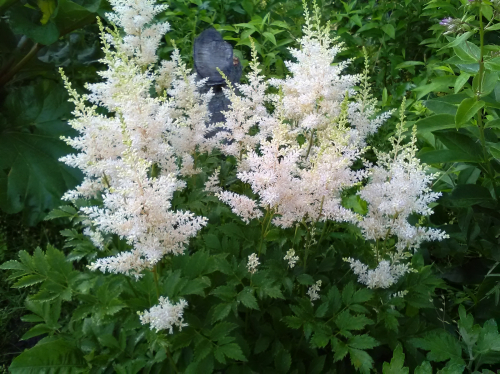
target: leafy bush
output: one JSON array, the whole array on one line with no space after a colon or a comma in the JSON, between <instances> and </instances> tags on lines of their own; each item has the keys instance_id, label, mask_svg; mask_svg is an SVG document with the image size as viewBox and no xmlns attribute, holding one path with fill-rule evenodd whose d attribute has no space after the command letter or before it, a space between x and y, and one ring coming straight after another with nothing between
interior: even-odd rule
<instances>
[{"instance_id":1,"label":"leafy bush","mask_svg":"<svg viewBox=\"0 0 500 374\"><path fill-rule=\"evenodd\" d=\"M63 196L70 203L51 212L47 218L72 223L61 233L66 239L64 252L52 245L18 253L20 259L4 262L14 288L32 287L23 320L34 324L22 337L42 339L12 361L10 372L38 372L61 365L70 372L194 372L323 373L330 372L437 373L492 372L500 362L500 340L495 319L500 287L495 281L498 243L498 180L496 89L498 78L495 45L485 45L485 32L496 32L497 1L464 1L458 10L454 1L398 3L379 1L370 20L368 5L357 11L355 2L346 4L334 27L320 25L329 5L304 12L303 38L288 42L284 29L296 34L301 14L291 13L294 21L277 19L286 6L275 3L195 3L168 10L149 1L126 4L113 0L115 14L107 17L124 30L100 28L104 54L102 82L86 85L89 94L81 96L64 77L75 111L70 123L78 136L69 133L65 141L81 152L62 158L68 165L82 169L84 181ZM226 89L232 103L224 124L207 127L209 93L204 95L180 56L188 54L198 26L212 24L246 48L240 55L250 66L244 84ZM356 47L370 30L363 74L347 75L362 63L331 62L335 56L357 56ZM181 47L159 45L166 24L150 22L153 17L180 13L187 16L171 23L178 26L170 39ZM381 102L373 98L369 86L370 61L376 59L377 88L386 89ZM447 12L461 19L447 19L432 28L436 38L421 40L429 25ZM381 112L376 108L394 106L401 97L398 123L389 119L392 111ZM375 131L387 121L391 137L374 138ZM331 33L345 37L348 48L341 51ZM284 47L291 44L300 48L287 51L294 61L285 63ZM389 57L407 43L412 60L408 61L405 52ZM418 56L439 47L427 61L418 61ZM409 35L400 19L409 14ZM382 47L378 56L373 49L377 39ZM55 110L29 117L32 122ZM219 129L214 137L203 136ZM162 59L172 50L171 60ZM433 166L429 171L420 160ZM413 93L404 95L414 85Z\"/></svg>"}]
</instances>

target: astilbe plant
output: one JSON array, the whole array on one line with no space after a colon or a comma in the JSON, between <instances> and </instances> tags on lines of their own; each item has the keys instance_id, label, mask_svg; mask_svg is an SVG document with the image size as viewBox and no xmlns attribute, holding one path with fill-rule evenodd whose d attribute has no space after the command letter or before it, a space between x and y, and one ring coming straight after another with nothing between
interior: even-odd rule
<instances>
[{"instance_id":1,"label":"astilbe plant","mask_svg":"<svg viewBox=\"0 0 500 374\"><path fill-rule=\"evenodd\" d=\"M102 206L88 206L80 209L88 218L86 231L98 248L103 248L104 234L115 234L127 241L132 250L109 257L99 259L89 266L93 270L131 275L140 278L145 270L154 268L164 255L183 253L184 246L207 222L206 218L195 216L192 212L171 210L171 200L175 191L183 188L186 184L178 177L195 173L192 156L195 152L211 149L212 145L204 136L211 129L205 125L209 117L207 104L213 94L200 94L197 89L205 82L197 82L194 74L190 74L180 58L178 51L174 51L172 61L162 63L156 73L152 65L157 61L156 50L162 36L169 28L168 24L152 24L153 17L167 8L163 5L156 5L151 1L127 2L111 1L115 13L109 14L110 20L123 27L124 36L118 30L105 29L99 21L105 57L101 60L109 69L100 72L103 82L85 86L91 92L80 97L65 77L66 84L76 108L70 125L80 133L80 137L64 139L81 153L60 159L71 166L80 168L85 174L83 183L65 195L65 199L72 201L78 198L88 199L102 196ZM149 89L154 85L161 94L152 98ZM107 111L106 115L97 113L97 105ZM166 312L180 309L164 308ZM153 319L144 317L143 322ZM151 316L159 314L157 309ZM95 106L86 105L87 101Z\"/></svg>"},{"instance_id":2,"label":"astilbe plant","mask_svg":"<svg viewBox=\"0 0 500 374\"><path fill-rule=\"evenodd\" d=\"M188 324L184 319L188 301L163 294L159 282L160 266L173 264L189 243L208 223L208 219L186 210L174 209L174 195L183 193L203 166L194 161L216 148L235 165L240 191L221 184L219 178L226 163L217 166L204 185L205 198L222 200L249 227L262 226L260 241L249 253L239 252L241 258L226 259L227 253L210 257L201 250L192 255L193 263L228 276L227 284L220 285L210 293L225 301L208 309L213 324L223 319L242 305L249 309L259 309L254 293L258 287L263 298L282 299L281 281L288 291L290 299L301 304L290 308L296 313L322 303L321 319L333 302L337 307L336 326L342 331L342 323L351 317L347 311L339 312L339 291L328 278L316 279L307 274L309 252L323 244L315 238L317 227L343 223L360 229L364 239L374 242L371 257L358 259L356 249L347 259L359 282L371 288L389 288L411 269L407 259L423 240L441 240L445 235L437 230L408 224L410 214L416 213L424 217L432 213L428 206L439 196L428 189L432 178L415 157L416 148L414 136L408 144L403 144L403 121L398 127L390 153L376 152L379 162L373 165L362 159L370 137L392 112L378 114L368 83L368 65L362 75L343 74L350 61L333 62L343 46L330 37L330 26L321 26L319 9L315 3L312 16L305 7L305 26L299 49L290 49L295 62L286 62L291 75L283 79L266 79L261 73L254 49L247 84L230 85L225 92L231 103L224 123L210 125L208 105L213 93L202 94L199 89L205 82L196 80L175 49L170 60L157 65L156 48L168 25L153 24L153 17L166 8L147 0L133 2L111 1L114 11L108 18L124 30L104 28L99 22L107 70L101 72L102 83L87 85L88 94L81 96L65 81L76 108L70 125L80 133L78 137L65 140L80 153L64 157L63 161L85 173L84 182L64 197L69 201L101 199L101 204L81 207L85 231L97 248L104 249L113 235L125 240L130 249L94 261L88 266L91 270L131 276L140 282L149 272L153 273L158 305L139 312L140 321L158 332L165 330L171 334L176 326L183 335ZM277 231L305 227L308 236L302 248L278 249L280 263L266 253L263 244L273 225ZM218 362L225 364L225 357L243 360L243 353L232 337L222 343L216 331L207 334L218 344L214 354ZM356 192L367 204L368 211L363 215L347 207L343 198ZM204 275L185 287L185 294L200 293L213 282ZM181 269L167 269L172 289L179 289ZM208 338L191 338L182 349L192 340L196 342L195 363L205 358L198 347ZM331 339L336 361L343 359L339 345L344 344L335 335ZM300 284L310 286L298 292L288 274L302 275ZM221 331L232 331L237 324L220 322ZM303 326L288 315L284 320L292 328ZM362 349L377 346L377 341L365 334L368 343ZM371 368L371 359L355 367ZM351 282L345 295L355 292ZM247 310L244 324L246 331L249 322ZM368 292L358 300L370 300ZM369 324L364 319L358 330ZM321 294L328 290L327 302ZM351 358L360 353L352 349ZM342 332L350 340L350 333Z\"/></svg>"},{"instance_id":3,"label":"astilbe plant","mask_svg":"<svg viewBox=\"0 0 500 374\"><path fill-rule=\"evenodd\" d=\"M367 64L363 75L350 75L342 74L349 61L333 63L336 55L343 47L329 37L329 25L321 26L319 8L315 5L314 16L310 16L306 7L304 35L300 40L301 49L290 51L296 62L285 62L292 75L282 80L272 78L268 84L277 88L280 93L263 95L266 84L264 78L258 78L258 66L254 52L249 84L237 85L241 96L230 86L226 93L232 104L225 116L229 119L223 126L227 131L221 134L231 143L221 148L224 153L239 157L237 178L249 185L256 199L226 191L219 191L216 195L246 222L264 216L263 227L269 227L269 223L285 228L300 224L313 226L320 221L349 222L360 227L365 238L376 242L373 262L377 267L373 270L358 260L347 258L360 282L372 288L388 288L411 269L404 261L424 240L441 240L447 236L440 230L412 226L408 221L410 214L430 215L433 211L427 206L441 195L431 192L429 186L434 176L427 173L416 157L416 138L414 133L409 144L404 145L404 101L396 136L392 138L393 148L389 153L377 152L378 164L355 169L354 164L359 161L366 147L366 139L390 116L391 112L376 115L375 103L370 92ZM358 187L364 183L357 194L368 203L368 214L361 215L345 208L342 203L342 194L349 189ZM398 238L393 248L378 248L387 245L387 238ZM273 106L273 112L265 111L265 101ZM249 130L257 128L261 130L252 136Z\"/></svg>"}]
</instances>

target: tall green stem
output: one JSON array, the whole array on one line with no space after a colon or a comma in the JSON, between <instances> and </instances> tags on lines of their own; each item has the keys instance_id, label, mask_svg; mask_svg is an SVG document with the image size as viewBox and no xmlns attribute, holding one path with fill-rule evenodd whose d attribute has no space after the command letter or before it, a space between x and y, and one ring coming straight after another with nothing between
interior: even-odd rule
<instances>
[{"instance_id":1,"label":"tall green stem","mask_svg":"<svg viewBox=\"0 0 500 374\"><path fill-rule=\"evenodd\" d=\"M160 293L158 277L157 266L156 264L153 268L153 273L155 285L157 296L158 300L160 297Z\"/></svg>"},{"instance_id":2,"label":"tall green stem","mask_svg":"<svg viewBox=\"0 0 500 374\"><path fill-rule=\"evenodd\" d=\"M484 109L480 109L477 114L477 122L480 135L480 139L483 150L483 154L484 162L486 163L487 171L492 182L493 188L493 193L495 198L497 198L495 189L496 189L495 177L492 169L487 150L486 145L484 129L483 118ZM476 95L476 101L479 101L482 95L483 83L485 73L484 62L484 27L482 17L482 10L480 7L479 12L480 49L479 70L478 85Z\"/></svg>"}]
</instances>

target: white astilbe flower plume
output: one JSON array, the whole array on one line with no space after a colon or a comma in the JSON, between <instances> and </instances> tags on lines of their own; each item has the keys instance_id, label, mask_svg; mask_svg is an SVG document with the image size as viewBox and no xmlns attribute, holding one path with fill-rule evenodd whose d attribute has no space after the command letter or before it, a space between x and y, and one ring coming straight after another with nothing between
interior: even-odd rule
<instances>
[{"instance_id":1,"label":"white astilbe flower plume","mask_svg":"<svg viewBox=\"0 0 500 374\"><path fill-rule=\"evenodd\" d=\"M279 89L279 94L263 95L266 87L259 75L258 64L254 52L249 84L240 87L241 97L229 89L228 96L232 102L230 110L225 113L227 120L225 126L233 135L225 135L230 142L223 146L223 151L239 158L237 178L250 185L253 193L258 196L255 202L261 209L271 213L273 224L284 228L292 227L295 222L313 222L330 220L356 222L357 215L341 205L341 193L361 182L366 176L366 170L352 170L353 164L361 155L364 136L370 134L376 127L371 119L374 109L367 93L357 97L355 87L362 76L341 74L349 61L333 64L334 58L342 47L329 37L329 26L323 27L320 23L319 9L315 3L312 17L305 6L306 24L304 28L304 35L300 40L301 49L290 50L296 61L286 63L292 75L283 80L271 79L269 83ZM250 204L247 199L240 199L242 206L234 196L219 194L226 202L230 201L234 212L247 221ZM264 105L267 100L275 109L269 113ZM350 97L356 98L351 104Z\"/></svg>"},{"instance_id":2,"label":"white astilbe flower plume","mask_svg":"<svg viewBox=\"0 0 500 374\"><path fill-rule=\"evenodd\" d=\"M157 46L169 24L156 25L153 21L153 17L165 9L165 5L156 5L150 0L131 1L111 0L114 13L108 14L110 20L123 28L124 36L116 29L105 29L98 19L105 58L101 60L108 68L100 72L103 82L87 85L88 94L80 96L63 75L71 100L75 104L74 117L69 124L80 133L77 138L65 138L66 142L80 152L61 159L69 165L81 169L85 176L83 183L65 195L68 200L102 197L102 205L80 208L90 221L86 232L97 246L102 247L104 234L114 234L124 239L132 246L132 250L111 257L98 259L90 265L91 269L140 277L145 269L151 269L163 256L181 254L186 244L206 223L206 219L189 212L171 210L171 200L175 191L184 188L185 183L178 179L181 175L191 175L198 171L192 156L199 150L206 151L211 149L213 142L204 140L205 124L209 121L208 102L213 94L201 94L198 89L204 82L197 82L180 58L177 49L173 52L171 61L162 63L158 73L153 72ZM158 97L151 97L152 87L157 88ZM97 106L103 108L108 115L98 114Z\"/></svg>"},{"instance_id":3,"label":"white astilbe flower plume","mask_svg":"<svg viewBox=\"0 0 500 374\"><path fill-rule=\"evenodd\" d=\"M236 84L237 92L228 79L221 73L225 77L228 87L224 92L226 96L230 101L229 110L223 112L225 116L225 122L217 126L227 131L221 131L217 133L216 137L222 140L220 146L221 151L226 154L241 158L243 152L253 149L258 145L260 141L265 140L270 134L270 129L275 121L273 117L268 114L265 107L266 91L268 84L260 74L261 70L258 67L257 52L252 39L252 59L249 65L252 70L247 74L248 84ZM251 130L255 130L256 126L260 130L255 134L251 136Z\"/></svg>"},{"instance_id":4,"label":"white astilbe flower plume","mask_svg":"<svg viewBox=\"0 0 500 374\"><path fill-rule=\"evenodd\" d=\"M428 205L437 200L441 193L431 192L430 185L435 176L426 172L426 167L420 163L416 156L416 130L415 126L409 143L403 144L404 119L405 101L403 101L400 114L401 121L396 128L396 135L390 139L393 145L392 150L387 153L377 152L378 164L370 168L368 183L359 192L360 197L368 203L368 213L357 223L366 239L377 241L374 246L375 259L378 264L375 269L370 269L368 265L352 258L344 258L350 265L359 282L364 284L371 288L387 288L393 285L405 274L411 271L411 267L403 261L411 256L411 251L417 250L423 241L442 240L448 236L442 231L437 229L411 225L408 221L410 215L415 213L425 217L433 213ZM395 248L385 248L386 240L391 237L397 237Z\"/></svg>"},{"instance_id":5,"label":"white astilbe flower plume","mask_svg":"<svg viewBox=\"0 0 500 374\"><path fill-rule=\"evenodd\" d=\"M166 22L161 24L157 23L150 24L154 17L168 8L166 4L156 5L156 0L109 0L114 12L105 14L111 22L118 26L123 28L125 35L123 39L115 39L121 50L125 52L128 56L133 56L137 59L137 63L142 66L146 66L157 61L156 51L160 41L164 34L170 29L170 25Z\"/></svg>"},{"instance_id":6,"label":"white astilbe flower plume","mask_svg":"<svg viewBox=\"0 0 500 374\"><path fill-rule=\"evenodd\" d=\"M181 299L177 304L173 304L168 298L160 297L159 300L159 305L154 306L148 311L146 310L142 313L138 313L142 324L150 324L150 328L157 331L166 330L171 334L173 334L173 327L175 326L182 330L187 324L183 323L183 313L188 304L185 300Z\"/></svg>"},{"instance_id":7,"label":"white astilbe flower plume","mask_svg":"<svg viewBox=\"0 0 500 374\"><path fill-rule=\"evenodd\" d=\"M124 261L123 252L115 259L114 257L99 259L91 265L91 269L138 276L143 269L155 265L164 255L182 253L185 245L208 221L203 217L196 217L193 213L171 210L170 202L175 191L184 184L172 176L166 176L162 175L156 178L147 177L151 165L132 152L124 152L123 157L124 164L118 173L117 186L103 194L103 207L82 207L82 211L89 216L95 226L103 232L115 234L125 239L135 248L127 258L135 261Z\"/></svg>"},{"instance_id":8,"label":"white astilbe flower plume","mask_svg":"<svg viewBox=\"0 0 500 374\"><path fill-rule=\"evenodd\" d=\"M436 229L412 226L408 223L408 218L411 214L416 213L422 216L429 216L432 212L428 205L438 199L441 194L430 191L430 185L435 176L426 172L426 166L422 164L416 156L417 149L415 127L409 143L403 145L404 117L404 100L403 102L400 116L402 121L397 125L395 137L391 138L393 149L388 153L377 152L378 163L370 169L369 182L359 192L360 197L368 203L368 214L362 218L358 224L366 239L377 240L383 240L390 236L396 236L398 240L397 245L398 252L407 249L417 249L423 241L436 240L441 240L446 237L445 233Z\"/></svg>"}]
</instances>

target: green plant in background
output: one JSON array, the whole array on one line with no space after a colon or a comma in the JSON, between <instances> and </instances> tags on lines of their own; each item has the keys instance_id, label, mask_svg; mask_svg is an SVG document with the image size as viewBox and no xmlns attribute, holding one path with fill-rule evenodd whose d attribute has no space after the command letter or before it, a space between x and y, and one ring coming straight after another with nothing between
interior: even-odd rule
<instances>
[{"instance_id":1,"label":"green plant in background","mask_svg":"<svg viewBox=\"0 0 500 374\"><path fill-rule=\"evenodd\" d=\"M441 245L428 247L428 253L437 265L444 278L454 283L459 290L458 297L450 296L454 302L449 304L448 313L456 315L455 303L466 302L480 320L498 317L497 308L498 302L496 280L491 274L500 254L498 204L500 159L498 133L499 86L498 75L500 67L497 63L499 47L495 45L497 29L498 3L489 1L464 1L446 14L438 13L443 17L439 25L433 27L437 36L427 41L435 50L433 59L428 61L426 75L414 92L413 108L423 108L415 119L422 148L420 154L421 160L434 166L441 174L433 188L444 192L436 211L435 222L448 223L446 229L451 237ZM447 6L442 9L446 11L452 7ZM431 1L430 6L440 3Z\"/></svg>"}]
</instances>

